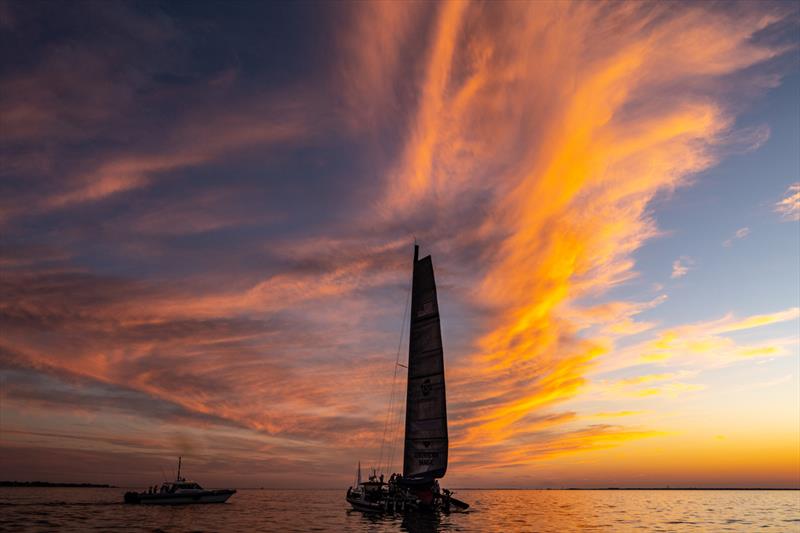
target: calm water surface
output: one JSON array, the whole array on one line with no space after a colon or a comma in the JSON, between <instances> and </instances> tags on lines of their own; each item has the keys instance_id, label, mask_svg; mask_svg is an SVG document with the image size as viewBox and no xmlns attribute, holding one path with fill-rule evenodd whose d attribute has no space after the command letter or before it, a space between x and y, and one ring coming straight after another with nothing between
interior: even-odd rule
<instances>
[{"instance_id":1,"label":"calm water surface","mask_svg":"<svg viewBox=\"0 0 800 533\"><path fill-rule=\"evenodd\" d=\"M0 488L0 531L161 531L165 532L202 531L286 531L386 532L409 531L481 532L648 531L739 531L800 532L800 491L543 491L469 490L457 491L457 496L472 504L470 511L425 519L367 515L347 509L343 491L321 490L241 490L224 505L158 507L121 505L124 489L37 488Z\"/></svg>"}]
</instances>

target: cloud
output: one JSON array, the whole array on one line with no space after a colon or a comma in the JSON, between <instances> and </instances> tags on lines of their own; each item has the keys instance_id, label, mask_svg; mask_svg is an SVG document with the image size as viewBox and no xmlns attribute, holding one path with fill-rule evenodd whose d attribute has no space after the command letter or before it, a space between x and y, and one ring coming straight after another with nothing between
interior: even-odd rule
<instances>
[{"instance_id":1,"label":"cloud","mask_svg":"<svg viewBox=\"0 0 800 533\"><path fill-rule=\"evenodd\" d=\"M607 424L594 424L582 429L568 432L551 434L536 439L532 439L521 446L509 447L496 454L494 468L505 468L517 465L524 465L533 462L546 460L573 454L615 447L625 442L645 438L658 436L660 432L649 430L638 430Z\"/></svg>"},{"instance_id":2,"label":"cloud","mask_svg":"<svg viewBox=\"0 0 800 533\"><path fill-rule=\"evenodd\" d=\"M747 226L739 229L735 232L734 236L726 240L722 243L724 247L729 247L733 245L733 240L743 239L750 234L750 230Z\"/></svg>"},{"instance_id":3,"label":"cloud","mask_svg":"<svg viewBox=\"0 0 800 533\"><path fill-rule=\"evenodd\" d=\"M645 397L660 395L665 395L673 397L682 396L687 393L699 391L705 389L706 386L699 384L690 384L678 382L673 383L669 383L656 387L650 387L639 390L635 392L635 395Z\"/></svg>"},{"instance_id":4,"label":"cloud","mask_svg":"<svg viewBox=\"0 0 800 533\"><path fill-rule=\"evenodd\" d=\"M755 317L672 331L639 316L665 300L665 295L641 302L610 297L609 291L636 278L634 253L659 233L651 206L726 154L726 146L764 135L736 130L732 86L751 97L773 84L758 70L787 51L785 44L754 38L786 18L785 7L691 5L678 11L661 4L442 2L349 4L295 49L264 40L266 19L242 4L229 18L183 18L172 11L143 12L135 6L103 6L82 23L82 9L63 8L64 40L19 36L35 53L20 55L2 78L4 142L0 209L4 222L2 294L3 368L31 385L11 388L3 403L33 416L15 421L16 438L57 440L63 461L79 461L84 455L62 443L70 438L35 426L52 410L71 420L112 412L134 417L145 431L165 431L162 421L219 435L208 454L268 445L268 466L336 477L346 462L374 453L389 394L398 328L408 285L409 243L413 233L434 256L445 321L453 463L474 470L526 464L657 435L659 429L594 424L557 406L588 391L592 370L645 355L683 359L714 346L746 358L783 343L734 344L721 331L779 318ZM83 426L84 437L108 447L93 465L136 460L149 443L133 438L140 426L120 429L122 444ZM25 15L34 29L45 27L40 11L15 6L9 20ZM241 469L266 469L251 452L235 455ZM630 350L616 348L622 338L655 332ZM332 46L323 56L302 51L321 41ZM9 453L36 462L23 445ZM678 393L682 382L671 380L664 394ZM692 263L681 257L682 276Z\"/></svg>"},{"instance_id":5,"label":"cloud","mask_svg":"<svg viewBox=\"0 0 800 533\"><path fill-rule=\"evenodd\" d=\"M286 117L287 102L267 102L254 101L241 103L246 110L238 116L236 111L228 108L216 116L208 113L189 117L168 136L159 150L140 150L128 154L120 153L101 163L89 172L76 174L69 179L73 183L69 188L42 200L41 208L46 210L63 208L69 205L101 200L110 196L151 185L154 179L188 167L194 167L214 160L224 155L258 146L263 147L285 144L305 137L307 130L301 117Z\"/></svg>"},{"instance_id":6,"label":"cloud","mask_svg":"<svg viewBox=\"0 0 800 533\"><path fill-rule=\"evenodd\" d=\"M475 299L491 309L487 332L480 338L471 364L455 376L460 386L484 401L461 419L466 430L456 435L457 450L505 441L524 429L523 417L578 394L593 361L609 351L607 345L575 337L575 327L559 313L566 303L601 293L635 276L630 254L658 232L646 206L658 194L684 184L688 176L715 163L714 146L730 131L732 115L721 98L711 96L723 88L713 80L766 59L776 52L752 47L747 29L726 16L710 22L704 9L671 16L650 6L611 12L598 5L571 6L568 15L556 4L541 5L493 4L467 7L451 5L442 8L425 64L430 68L419 84L425 99L408 131L407 144L390 176L383 209L409 213L431 211L448 218L459 206L476 205L472 212L489 214L480 224L461 232L461 242L491 240L485 255L487 268L475 291ZM582 47L596 31L615 37L590 53ZM701 89L707 97L677 89L683 81ZM710 30L719 46L709 49L700 44ZM559 20L568 21L569 32L559 33ZM446 84L440 76L450 73Z\"/></svg>"},{"instance_id":7,"label":"cloud","mask_svg":"<svg viewBox=\"0 0 800 533\"><path fill-rule=\"evenodd\" d=\"M650 374L631 377L620 380L620 384L631 385L635 385L657 381L662 381L676 379L682 375L675 373L662 373L660 374Z\"/></svg>"},{"instance_id":8,"label":"cloud","mask_svg":"<svg viewBox=\"0 0 800 533\"><path fill-rule=\"evenodd\" d=\"M776 212L780 214L785 221L795 221L800 220L800 183L794 183L786 190L784 198L775 204L774 208Z\"/></svg>"},{"instance_id":9,"label":"cloud","mask_svg":"<svg viewBox=\"0 0 800 533\"><path fill-rule=\"evenodd\" d=\"M305 143L311 136L326 131L324 112L316 108L320 98L295 87L255 90L236 82L229 65L213 68L214 60L200 67L193 59L196 37L163 13L149 15L129 6L117 5L88 10L79 4L61 8L62 34L40 43L37 54L20 53L10 71L0 79L3 97L0 101L0 125L4 132L1 154L5 175L14 194L4 194L0 204L0 221L101 201L151 187L165 179L184 175L189 170L258 148L265 156L289 145ZM47 18L47 12L33 8L16 8L31 20L29 26L17 28L20 43L31 37L25 33ZM82 31L85 18L89 28L114 28L109 32Z\"/></svg>"},{"instance_id":10,"label":"cloud","mask_svg":"<svg viewBox=\"0 0 800 533\"><path fill-rule=\"evenodd\" d=\"M642 302L624 301L620 300L605 302L597 305L578 307L562 313L564 317L575 323L579 328L591 328L601 326L597 333L607 337L623 337L638 334L649 330L657 325L653 322L636 320L636 316L644 312L652 309L664 303L668 298L667 294L662 294L649 301Z\"/></svg>"},{"instance_id":11,"label":"cloud","mask_svg":"<svg viewBox=\"0 0 800 533\"><path fill-rule=\"evenodd\" d=\"M715 333L727 333L754 328L766 326L773 324L794 320L800 317L800 308L795 307L774 313L754 315L741 319L735 319L731 313L718 321L710 323L710 332Z\"/></svg>"},{"instance_id":12,"label":"cloud","mask_svg":"<svg viewBox=\"0 0 800 533\"><path fill-rule=\"evenodd\" d=\"M700 373L698 369L687 369L664 372L652 372L653 367L639 364L633 364L623 369L627 374L634 373L627 377L611 379L605 378L593 379L588 392L593 398L608 401L613 401L629 407L638 401L643 401L656 397L674 399L689 393L700 391L706 389L706 385L698 383L687 383L686 380L695 380ZM622 413L630 413L628 410Z\"/></svg>"},{"instance_id":13,"label":"cloud","mask_svg":"<svg viewBox=\"0 0 800 533\"><path fill-rule=\"evenodd\" d=\"M694 263L691 257L686 256L682 256L673 262L672 267L671 278L674 279L680 278L686 275L689 271Z\"/></svg>"},{"instance_id":14,"label":"cloud","mask_svg":"<svg viewBox=\"0 0 800 533\"><path fill-rule=\"evenodd\" d=\"M192 312L169 303L169 298L186 298L178 292L112 278L105 279L76 273L49 273L37 275L5 275L0 319L4 332L1 361L4 367L35 370L62 380L96 382L101 388L96 399L90 386L68 394L74 400L62 401L51 393L42 393L38 399L66 409L82 401L85 407L104 405L119 393L122 402L131 405L129 394L140 394L157 400L150 404L139 402L140 413L157 417L164 401L185 413L183 419L194 417L291 437L321 438L329 432L337 433L344 427L369 429L368 420L349 412L348 402L331 379L338 371L335 362L317 363L315 380L304 379L298 350L312 350L317 341L331 349L330 343L307 331L321 331L302 318L276 315L264 320L241 317L191 318ZM9 399L19 401L39 393L35 388L11 388L7 391ZM287 350L295 354L294 363L281 357ZM370 373L371 362L364 360L361 368ZM348 371L350 381L356 383L357 377ZM312 407L318 402L327 408ZM37 334L47 330L47 338Z\"/></svg>"},{"instance_id":15,"label":"cloud","mask_svg":"<svg viewBox=\"0 0 800 533\"><path fill-rule=\"evenodd\" d=\"M615 411L613 412L600 412L589 415L596 418L611 418L624 417L642 414L642 411Z\"/></svg>"},{"instance_id":16,"label":"cloud","mask_svg":"<svg viewBox=\"0 0 800 533\"><path fill-rule=\"evenodd\" d=\"M759 341L738 340L730 335L743 331L765 327L797 320L800 316L800 308L790 308L779 312L736 318L732 313L717 319L675 326L655 331L650 337L617 351L613 360L604 361L597 370L604 372L637 367L641 365L669 366L676 372L694 372L727 366L754 357L776 357L790 354L789 347L797 344L797 340L790 337L768 337ZM631 377L622 383L632 383L638 380L647 381L659 376L667 376L671 374L658 373Z\"/></svg>"}]
</instances>

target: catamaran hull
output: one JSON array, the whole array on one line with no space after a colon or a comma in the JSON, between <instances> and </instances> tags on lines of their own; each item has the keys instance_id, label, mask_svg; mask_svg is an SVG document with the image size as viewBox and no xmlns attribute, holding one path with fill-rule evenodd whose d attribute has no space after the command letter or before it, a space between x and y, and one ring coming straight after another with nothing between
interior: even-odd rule
<instances>
[{"instance_id":1,"label":"catamaran hull","mask_svg":"<svg viewBox=\"0 0 800 533\"><path fill-rule=\"evenodd\" d=\"M216 490L195 494L154 494L130 492L125 494L125 503L156 505L175 505L198 504L224 503L237 491L233 490Z\"/></svg>"},{"instance_id":2,"label":"catamaran hull","mask_svg":"<svg viewBox=\"0 0 800 533\"><path fill-rule=\"evenodd\" d=\"M366 502L349 498L347 500L355 510L366 512L376 512L380 513L385 511L384 507L380 503Z\"/></svg>"},{"instance_id":3,"label":"catamaran hull","mask_svg":"<svg viewBox=\"0 0 800 533\"><path fill-rule=\"evenodd\" d=\"M411 511L466 511L470 505L451 496L438 496L427 503L421 501L417 498L410 499L398 498L387 498L376 501L370 501L348 495L345 500L350 503L354 510L365 512L382 513L393 513Z\"/></svg>"},{"instance_id":4,"label":"catamaran hull","mask_svg":"<svg viewBox=\"0 0 800 533\"><path fill-rule=\"evenodd\" d=\"M375 513L397 513L414 510L418 510L424 508L418 505L414 502L409 502L386 500L378 502L371 502L348 498L346 499L356 511Z\"/></svg>"}]
</instances>

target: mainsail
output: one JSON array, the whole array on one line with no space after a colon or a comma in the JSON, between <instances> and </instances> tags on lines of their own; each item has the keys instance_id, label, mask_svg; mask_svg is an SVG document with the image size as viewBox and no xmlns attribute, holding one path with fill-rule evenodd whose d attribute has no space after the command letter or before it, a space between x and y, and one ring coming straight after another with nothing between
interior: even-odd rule
<instances>
[{"instance_id":1,"label":"mainsail","mask_svg":"<svg viewBox=\"0 0 800 533\"><path fill-rule=\"evenodd\" d=\"M443 351L438 305L431 256L418 259L419 248L415 244L412 289L407 393L403 476L408 481L424 483L444 476L447 468L448 446Z\"/></svg>"}]
</instances>

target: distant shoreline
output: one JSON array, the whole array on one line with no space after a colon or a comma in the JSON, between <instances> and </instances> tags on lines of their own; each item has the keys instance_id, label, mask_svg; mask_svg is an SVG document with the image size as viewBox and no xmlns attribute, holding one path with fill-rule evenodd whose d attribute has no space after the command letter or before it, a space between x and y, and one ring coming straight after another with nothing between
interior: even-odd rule
<instances>
[{"instance_id":1,"label":"distant shoreline","mask_svg":"<svg viewBox=\"0 0 800 533\"><path fill-rule=\"evenodd\" d=\"M0 487L30 487L53 488L118 488L114 486L107 484L79 483L64 483L35 481L0 481Z\"/></svg>"}]
</instances>

